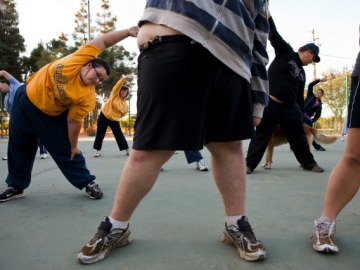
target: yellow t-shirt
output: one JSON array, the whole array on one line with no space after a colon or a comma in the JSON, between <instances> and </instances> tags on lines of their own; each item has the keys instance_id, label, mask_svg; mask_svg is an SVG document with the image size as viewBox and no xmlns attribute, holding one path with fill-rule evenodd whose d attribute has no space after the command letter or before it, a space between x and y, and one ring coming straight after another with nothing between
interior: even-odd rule
<instances>
[{"instance_id":1,"label":"yellow t-shirt","mask_svg":"<svg viewBox=\"0 0 360 270\"><path fill-rule=\"evenodd\" d=\"M28 79L27 94L31 102L39 109L46 114L53 116L59 115L69 108L70 117L77 121L82 121L85 116L95 107L95 89L94 85L88 86L84 84L80 76L80 71L84 65L96 58L101 51L100 48L90 44L84 44L74 53L46 65Z\"/></svg>"},{"instance_id":2,"label":"yellow t-shirt","mask_svg":"<svg viewBox=\"0 0 360 270\"><path fill-rule=\"evenodd\" d=\"M126 101L121 98L120 94L120 90L123 85L125 81L125 78L121 78L113 88L109 99L105 104L102 110L102 112L107 119L113 121L118 121L124 116L125 116L128 111L128 106Z\"/></svg>"}]
</instances>

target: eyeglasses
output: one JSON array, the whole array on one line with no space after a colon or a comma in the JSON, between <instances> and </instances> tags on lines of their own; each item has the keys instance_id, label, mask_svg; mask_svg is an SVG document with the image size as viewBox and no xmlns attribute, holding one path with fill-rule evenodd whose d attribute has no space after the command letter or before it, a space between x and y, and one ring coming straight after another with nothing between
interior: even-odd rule
<instances>
[{"instance_id":1,"label":"eyeglasses","mask_svg":"<svg viewBox=\"0 0 360 270\"><path fill-rule=\"evenodd\" d=\"M101 83L103 83L104 79L102 78L100 74L94 66L93 68L95 71L96 75L100 82Z\"/></svg>"}]
</instances>

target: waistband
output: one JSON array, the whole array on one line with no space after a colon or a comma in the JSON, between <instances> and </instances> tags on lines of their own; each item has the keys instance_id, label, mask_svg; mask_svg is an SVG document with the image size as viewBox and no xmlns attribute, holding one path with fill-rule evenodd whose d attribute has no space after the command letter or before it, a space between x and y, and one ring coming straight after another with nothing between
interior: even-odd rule
<instances>
[{"instance_id":1,"label":"waistband","mask_svg":"<svg viewBox=\"0 0 360 270\"><path fill-rule=\"evenodd\" d=\"M269 103L271 103L279 107L291 107L295 105L296 105L296 103L294 104L280 103L270 97L269 99Z\"/></svg>"},{"instance_id":2,"label":"waistband","mask_svg":"<svg viewBox=\"0 0 360 270\"><path fill-rule=\"evenodd\" d=\"M191 42L196 43L196 42L192 40L192 39L185 35L168 35L166 36L156 36L153 40L142 43L139 48L140 52L141 52L154 46L161 43L174 42L187 41Z\"/></svg>"}]
</instances>

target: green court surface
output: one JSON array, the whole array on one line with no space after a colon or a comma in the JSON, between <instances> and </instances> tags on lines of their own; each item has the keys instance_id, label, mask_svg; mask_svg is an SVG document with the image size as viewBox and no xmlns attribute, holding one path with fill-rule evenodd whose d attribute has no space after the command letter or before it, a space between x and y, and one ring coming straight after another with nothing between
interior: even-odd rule
<instances>
[{"instance_id":1,"label":"green court surface","mask_svg":"<svg viewBox=\"0 0 360 270\"><path fill-rule=\"evenodd\" d=\"M311 248L310 239L314 221L321 213L327 180L331 171L342 154L346 143L339 140L333 145L324 146L327 150L323 152L312 151L317 162L325 169L325 173L315 173L301 170L288 144L275 148L273 168L265 171L260 165L247 179L246 213L257 237L263 242L267 250L267 260L252 263L241 260L235 249L222 243L220 237L224 226L225 216L221 197L213 181L210 156L206 149L201 151L210 169L209 173L197 171L194 164L188 165L182 151L172 157L165 165L154 188L142 202L135 212L130 222L133 238L133 242L128 246L114 250L104 261L85 266L78 263L76 259L77 252L93 237L102 218L110 213L120 173L128 157L119 151L113 138L107 138L104 142L101 158L94 158L92 147L94 137L80 139L79 146L86 158L87 166L94 175L104 193L104 198L96 201L88 199L84 192L76 189L67 181L50 156L44 160L36 158L30 187L25 190L25 197L0 204L0 270L41 269L116 269L120 270L223 269L264 269L269 270L294 269L360 269L360 200L358 194L353 200L340 214L337 221L337 236L340 252L335 255L326 255L317 253ZM0 189L6 188L7 161L0 161ZM0 155L6 154L7 138L0 141ZM244 150L249 142L244 141ZM128 137L130 146L132 141Z\"/></svg>"}]
</instances>

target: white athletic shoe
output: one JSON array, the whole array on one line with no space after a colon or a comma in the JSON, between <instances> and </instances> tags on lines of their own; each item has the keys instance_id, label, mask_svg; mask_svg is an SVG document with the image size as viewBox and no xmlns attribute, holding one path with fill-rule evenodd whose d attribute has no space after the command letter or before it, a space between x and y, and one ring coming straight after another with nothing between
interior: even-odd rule
<instances>
[{"instance_id":1,"label":"white athletic shoe","mask_svg":"<svg viewBox=\"0 0 360 270\"><path fill-rule=\"evenodd\" d=\"M313 246L313 249L319 252L326 253L337 253L339 250L336 240L335 235L335 229L336 225L335 221L331 221L328 217L322 217L317 220L315 220L315 224L313 233L311 238Z\"/></svg>"},{"instance_id":2,"label":"white athletic shoe","mask_svg":"<svg viewBox=\"0 0 360 270\"><path fill-rule=\"evenodd\" d=\"M130 156L131 151L129 147L127 150L126 148L126 155L129 156Z\"/></svg>"},{"instance_id":3,"label":"white athletic shoe","mask_svg":"<svg viewBox=\"0 0 360 270\"><path fill-rule=\"evenodd\" d=\"M96 150L95 155L94 153L94 157L100 157L100 150Z\"/></svg>"},{"instance_id":4,"label":"white athletic shoe","mask_svg":"<svg viewBox=\"0 0 360 270\"><path fill-rule=\"evenodd\" d=\"M40 159L46 159L47 158L47 154L45 153L40 155Z\"/></svg>"},{"instance_id":5,"label":"white athletic shoe","mask_svg":"<svg viewBox=\"0 0 360 270\"><path fill-rule=\"evenodd\" d=\"M2 159L3 160L7 160L9 158L7 156L3 156Z\"/></svg>"},{"instance_id":6,"label":"white athletic shoe","mask_svg":"<svg viewBox=\"0 0 360 270\"><path fill-rule=\"evenodd\" d=\"M206 160L202 159L197 162L196 163L196 169L200 171L208 171L208 167L205 165L205 161Z\"/></svg>"}]
</instances>

